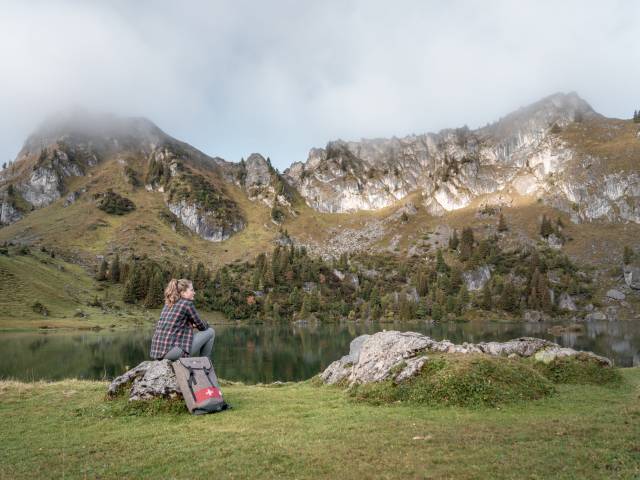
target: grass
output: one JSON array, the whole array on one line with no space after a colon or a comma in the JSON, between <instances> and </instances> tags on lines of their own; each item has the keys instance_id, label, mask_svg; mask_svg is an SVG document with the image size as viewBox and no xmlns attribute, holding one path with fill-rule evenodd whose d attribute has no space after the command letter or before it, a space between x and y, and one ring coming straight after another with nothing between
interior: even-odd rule
<instances>
[{"instance_id":1,"label":"grass","mask_svg":"<svg viewBox=\"0 0 640 480\"><path fill-rule=\"evenodd\" d=\"M143 319L148 318L150 314L132 306L121 303L121 286L97 282L80 266L67 262L57 257L51 258L49 253L32 248L28 254L18 254L18 248L9 247L9 255L0 255L0 330L18 330L48 328L79 328L83 329L126 326L130 327ZM89 305L95 297L111 306L104 308ZM42 314L42 308L33 307L39 303L48 311L46 316Z\"/></svg>"},{"instance_id":2,"label":"grass","mask_svg":"<svg viewBox=\"0 0 640 480\"><path fill-rule=\"evenodd\" d=\"M129 406L125 400L105 401L106 383L71 380L52 383L0 382L0 479L34 478L34 474L60 478L428 478L632 479L640 476L640 368L620 370L625 381L619 389L588 385L559 385L557 396L495 408L430 407L404 404L373 406L352 401L340 388L317 388L306 382L276 387L235 385L223 386L224 395L234 408L229 412L200 417L190 416L181 408L142 410Z\"/></svg>"}]
</instances>

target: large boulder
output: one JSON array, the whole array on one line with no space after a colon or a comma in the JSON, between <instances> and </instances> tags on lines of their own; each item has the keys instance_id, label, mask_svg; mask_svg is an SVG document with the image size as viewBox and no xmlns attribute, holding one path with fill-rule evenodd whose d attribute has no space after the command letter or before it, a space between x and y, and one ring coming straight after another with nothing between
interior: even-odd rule
<instances>
[{"instance_id":1,"label":"large boulder","mask_svg":"<svg viewBox=\"0 0 640 480\"><path fill-rule=\"evenodd\" d=\"M113 398L122 393L125 389L129 388L129 401L142 400L150 400L156 398L170 399L179 397L183 397L177 384L175 374L169 360L161 360L159 361L145 361L116 378L111 383L108 388L108 396Z\"/></svg>"},{"instance_id":2,"label":"large boulder","mask_svg":"<svg viewBox=\"0 0 640 480\"><path fill-rule=\"evenodd\" d=\"M343 383L351 386L389 380L399 383L416 376L429 361L429 353L478 354L514 358L532 358L537 361L548 363L556 358L575 357L594 360L597 364L609 367L613 365L612 360L587 352L577 351L543 339L528 337L523 337L504 342L491 342L454 344L447 340L437 341L420 333L412 332L385 331L370 335L359 336L351 342L349 354L332 363L320 375L321 380L327 384Z\"/></svg>"}]
</instances>

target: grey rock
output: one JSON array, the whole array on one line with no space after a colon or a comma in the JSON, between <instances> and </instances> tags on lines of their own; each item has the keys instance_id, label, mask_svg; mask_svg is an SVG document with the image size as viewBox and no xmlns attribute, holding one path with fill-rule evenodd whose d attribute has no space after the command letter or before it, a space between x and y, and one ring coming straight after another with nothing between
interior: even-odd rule
<instances>
[{"instance_id":1,"label":"grey rock","mask_svg":"<svg viewBox=\"0 0 640 480\"><path fill-rule=\"evenodd\" d=\"M564 292L560 295L558 305L561 310L574 311L578 310L573 299L567 292Z\"/></svg>"},{"instance_id":2,"label":"grey rock","mask_svg":"<svg viewBox=\"0 0 640 480\"><path fill-rule=\"evenodd\" d=\"M243 229L245 225L241 218L232 219L226 218L219 218L212 212L208 212L198 205L194 203L188 203L185 199L179 202L166 204L170 211L180 219L187 228L206 240L214 242L220 242L228 239L233 234Z\"/></svg>"},{"instance_id":3,"label":"grey rock","mask_svg":"<svg viewBox=\"0 0 640 480\"><path fill-rule=\"evenodd\" d=\"M589 358L594 360L603 367L612 367L613 363L611 360L605 357L597 355L591 352L587 352L577 351L573 349L560 347L558 345L554 345L543 349L535 353L534 358L535 360L547 364L559 358L574 357Z\"/></svg>"},{"instance_id":4,"label":"grey rock","mask_svg":"<svg viewBox=\"0 0 640 480\"><path fill-rule=\"evenodd\" d=\"M597 310L587 314L585 317L585 321L599 321L606 320L607 318L605 314Z\"/></svg>"},{"instance_id":5,"label":"grey rock","mask_svg":"<svg viewBox=\"0 0 640 480\"><path fill-rule=\"evenodd\" d=\"M632 289L640 290L640 267L636 266L629 265L625 265L623 270L625 283Z\"/></svg>"},{"instance_id":6,"label":"grey rock","mask_svg":"<svg viewBox=\"0 0 640 480\"><path fill-rule=\"evenodd\" d=\"M477 291L482 289L486 283L491 277L491 271L488 266L484 265L479 267L475 270L463 272L463 278L465 282L466 286L469 291Z\"/></svg>"},{"instance_id":7,"label":"grey rock","mask_svg":"<svg viewBox=\"0 0 640 480\"><path fill-rule=\"evenodd\" d=\"M523 321L535 323L544 321L548 319L548 316L542 312L535 310L526 310L523 314Z\"/></svg>"},{"instance_id":8,"label":"grey rock","mask_svg":"<svg viewBox=\"0 0 640 480\"><path fill-rule=\"evenodd\" d=\"M546 238L546 241L550 247L554 249L559 250L562 248L563 244L562 240L556 235L553 233Z\"/></svg>"},{"instance_id":9,"label":"grey rock","mask_svg":"<svg viewBox=\"0 0 640 480\"><path fill-rule=\"evenodd\" d=\"M383 331L375 334L358 337L351 342L349 354L331 364L319 375L324 383L333 384L344 382L351 386L390 379L397 383L405 381L417 375L428 361L428 352L467 354L485 354L510 358L521 357L533 357L540 361L550 362L559 357L574 356L593 357L603 366L611 366L612 362L608 359L596 355L590 352L583 352L561 347L557 344L543 339L528 337L523 337L504 342L485 342L477 344L464 343L457 345L447 340L436 341L424 335L413 332ZM540 352L546 352L536 356Z\"/></svg>"},{"instance_id":10,"label":"grey rock","mask_svg":"<svg viewBox=\"0 0 640 480\"><path fill-rule=\"evenodd\" d=\"M0 203L0 225L6 225L14 223L22 218L22 214L7 200L2 200Z\"/></svg>"},{"instance_id":11,"label":"grey rock","mask_svg":"<svg viewBox=\"0 0 640 480\"><path fill-rule=\"evenodd\" d=\"M624 293L616 289L611 289L607 291L606 296L613 299L618 300L625 300L626 296Z\"/></svg>"},{"instance_id":12,"label":"grey rock","mask_svg":"<svg viewBox=\"0 0 640 480\"><path fill-rule=\"evenodd\" d=\"M390 331L377 333L369 337L364 341L360 351L358 362L354 364L349 380L350 384L366 383L383 380L391 376L391 371L397 364L414 356L417 352L425 350L432 342L430 338L416 332L405 332Z\"/></svg>"},{"instance_id":13,"label":"grey rock","mask_svg":"<svg viewBox=\"0 0 640 480\"><path fill-rule=\"evenodd\" d=\"M406 364L402 370L394 377L394 381L397 383L407 380L417 375L428 360L428 356L418 356L410 359L406 361Z\"/></svg>"},{"instance_id":14,"label":"grey rock","mask_svg":"<svg viewBox=\"0 0 640 480\"><path fill-rule=\"evenodd\" d=\"M145 361L116 378L109 385L107 393L109 397L115 397L130 385L129 398L130 401L139 400L147 400L155 398L175 398L182 395L176 382L176 378L169 360L163 360L159 361Z\"/></svg>"}]
</instances>

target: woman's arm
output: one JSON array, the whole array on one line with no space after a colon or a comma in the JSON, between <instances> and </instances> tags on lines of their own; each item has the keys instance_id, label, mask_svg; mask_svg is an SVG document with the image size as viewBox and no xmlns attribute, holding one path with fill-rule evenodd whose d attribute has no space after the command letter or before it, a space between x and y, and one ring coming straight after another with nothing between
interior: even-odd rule
<instances>
[{"instance_id":1,"label":"woman's arm","mask_svg":"<svg viewBox=\"0 0 640 480\"><path fill-rule=\"evenodd\" d=\"M185 301L185 308L189 315L189 320L198 330L203 331L209 328L207 321L200 318L194 305L192 301Z\"/></svg>"}]
</instances>

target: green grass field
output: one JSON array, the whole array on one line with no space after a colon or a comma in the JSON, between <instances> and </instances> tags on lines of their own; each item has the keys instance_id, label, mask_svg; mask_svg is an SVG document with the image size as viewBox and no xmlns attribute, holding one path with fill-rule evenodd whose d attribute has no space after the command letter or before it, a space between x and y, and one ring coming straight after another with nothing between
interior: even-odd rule
<instances>
[{"instance_id":1,"label":"green grass field","mask_svg":"<svg viewBox=\"0 0 640 480\"><path fill-rule=\"evenodd\" d=\"M282 387L230 385L223 387L226 398L235 407L231 411L196 418L185 412L144 413L129 407L126 400L105 401L106 383L71 380L52 383L0 382L0 479L41 478L388 478L470 479L483 478L541 479L631 479L640 477L640 368L620 370L625 380L620 387L558 385L558 393L545 399L494 408L473 409L417 406L400 403L384 406L356 403L341 389L312 386L310 382L287 384Z\"/></svg>"},{"instance_id":2,"label":"green grass field","mask_svg":"<svg viewBox=\"0 0 640 480\"><path fill-rule=\"evenodd\" d=\"M48 328L75 328L84 329L114 327L131 327L144 321L151 320L153 313L134 306L124 304L121 300L121 286L98 282L82 267L51 256L34 248L27 254L19 254L17 248L9 247L9 255L0 255L0 330L26 330ZM96 299L103 303L103 307L89 305ZM46 310L33 307L39 302Z\"/></svg>"}]
</instances>

